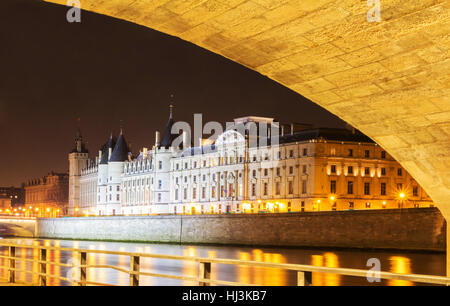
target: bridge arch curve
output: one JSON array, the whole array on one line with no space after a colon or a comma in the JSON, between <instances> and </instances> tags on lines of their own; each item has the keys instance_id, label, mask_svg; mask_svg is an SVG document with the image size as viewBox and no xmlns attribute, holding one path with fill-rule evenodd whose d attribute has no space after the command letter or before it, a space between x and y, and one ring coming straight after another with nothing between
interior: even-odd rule
<instances>
[{"instance_id":1,"label":"bridge arch curve","mask_svg":"<svg viewBox=\"0 0 450 306\"><path fill-rule=\"evenodd\" d=\"M450 2L446 0L405 1L397 0L381 0L381 22L369 22L366 15L370 9L366 1L342 0L189 0L113 0L107 1L81 0L82 9L139 24L185 40L237 62L262 74L301 94L351 124L373 139L387 151L421 184L437 205L446 219L450 221L450 178L449 174L450 160L450 37ZM49 2L66 5L67 0L43 0Z\"/></svg>"}]
</instances>

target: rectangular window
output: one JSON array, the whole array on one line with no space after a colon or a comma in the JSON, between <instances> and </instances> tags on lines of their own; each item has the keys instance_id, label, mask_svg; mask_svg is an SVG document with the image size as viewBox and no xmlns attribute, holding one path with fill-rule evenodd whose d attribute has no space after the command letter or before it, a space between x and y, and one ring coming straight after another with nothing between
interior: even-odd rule
<instances>
[{"instance_id":1,"label":"rectangular window","mask_svg":"<svg viewBox=\"0 0 450 306\"><path fill-rule=\"evenodd\" d=\"M307 172L307 166L305 165L303 165L302 169L304 170L302 171L305 175Z\"/></svg>"},{"instance_id":2,"label":"rectangular window","mask_svg":"<svg viewBox=\"0 0 450 306\"><path fill-rule=\"evenodd\" d=\"M276 189L275 187L276 191L276 195L279 195L280 193L280 182L276 182Z\"/></svg>"},{"instance_id":3,"label":"rectangular window","mask_svg":"<svg viewBox=\"0 0 450 306\"><path fill-rule=\"evenodd\" d=\"M303 151L303 156L307 156L308 150L307 152L307 148L304 148Z\"/></svg>"},{"instance_id":4,"label":"rectangular window","mask_svg":"<svg viewBox=\"0 0 450 306\"><path fill-rule=\"evenodd\" d=\"M216 187L214 187L216 186L212 187L211 192L211 197L214 198L216 197Z\"/></svg>"},{"instance_id":5,"label":"rectangular window","mask_svg":"<svg viewBox=\"0 0 450 306\"><path fill-rule=\"evenodd\" d=\"M184 200L187 200L187 188L184 188L183 193L184 193L183 196Z\"/></svg>"},{"instance_id":6,"label":"rectangular window","mask_svg":"<svg viewBox=\"0 0 450 306\"><path fill-rule=\"evenodd\" d=\"M192 195L193 199L196 199L196 188L193 188Z\"/></svg>"},{"instance_id":7,"label":"rectangular window","mask_svg":"<svg viewBox=\"0 0 450 306\"><path fill-rule=\"evenodd\" d=\"M294 170L293 172L293 168L291 165L289 168L289 174L293 174Z\"/></svg>"},{"instance_id":8,"label":"rectangular window","mask_svg":"<svg viewBox=\"0 0 450 306\"><path fill-rule=\"evenodd\" d=\"M264 169L264 176L268 176L268 169Z\"/></svg>"},{"instance_id":9,"label":"rectangular window","mask_svg":"<svg viewBox=\"0 0 450 306\"><path fill-rule=\"evenodd\" d=\"M335 180L331 180L330 185L330 193L335 194L336 192L336 182Z\"/></svg>"},{"instance_id":10,"label":"rectangular window","mask_svg":"<svg viewBox=\"0 0 450 306\"><path fill-rule=\"evenodd\" d=\"M365 167L364 171L365 175L370 175L370 168L369 167Z\"/></svg>"},{"instance_id":11,"label":"rectangular window","mask_svg":"<svg viewBox=\"0 0 450 306\"><path fill-rule=\"evenodd\" d=\"M349 208L350 210L354 209L354 202L349 202Z\"/></svg>"},{"instance_id":12,"label":"rectangular window","mask_svg":"<svg viewBox=\"0 0 450 306\"><path fill-rule=\"evenodd\" d=\"M288 190L289 194L293 194L294 193L293 188L293 181L289 181L288 186Z\"/></svg>"},{"instance_id":13,"label":"rectangular window","mask_svg":"<svg viewBox=\"0 0 450 306\"><path fill-rule=\"evenodd\" d=\"M413 188L413 196L417 197L418 195L418 188L419 187L415 186Z\"/></svg>"},{"instance_id":14,"label":"rectangular window","mask_svg":"<svg viewBox=\"0 0 450 306\"><path fill-rule=\"evenodd\" d=\"M302 201L301 204L301 211L304 212L305 210L305 201Z\"/></svg>"},{"instance_id":15,"label":"rectangular window","mask_svg":"<svg viewBox=\"0 0 450 306\"><path fill-rule=\"evenodd\" d=\"M179 190L177 189L175 189L175 200L178 200L179 196Z\"/></svg>"},{"instance_id":16,"label":"rectangular window","mask_svg":"<svg viewBox=\"0 0 450 306\"><path fill-rule=\"evenodd\" d=\"M256 196L256 185L254 182L252 185L252 195L253 197Z\"/></svg>"},{"instance_id":17,"label":"rectangular window","mask_svg":"<svg viewBox=\"0 0 450 306\"><path fill-rule=\"evenodd\" d=\"M158 189L161 189L162 187L162 180L158 180Z\"/></svg>"},{"instance_id":18,"label":"rectangular window","mask_svg":"<svg viewBox=\"0 0 450 306\"><path fill-rule=\"evenodd\" d=\"M353 166L349 166L348 169L348 175L353 175L354 174L353 170Z\"/></svg>"},{"instance_id":19,"label":"rectangular window","mask_svg":"<svg viewBox=\"0 0 450 306\"><path fill-rule=\"evenodd\" d=\"M158 193L158 202L161 202L162 198L162 197L161 193Z\"/></svg>"},{"instance_id":20,"label":"rectangular window","mask_svg":"<svg viewBox=\"0 0 450 306\"><path fill-rule=\"evenodd\" d=\"M353 194L353 181L349 181L348 184L348 188L347 193L349 194Z\"/></svg>"},{"instance_id":21,"label":"rectangular window","mask_svg":"<svg viewBox=\"0 0 450 306\"><path fill-rule=\"evenodd\" d=\"M276 168L276 172L277 176L280 176L280 168L278 168L280 167Z\"/></svg>"},{"instance_id":22,"label":"rectangular window","mask_svg":"<svg viewBox=\"0 0 450 306\"><path fill-rule=\"evenodd\" d=\"M370 151L369 150L365 150L365 158L369 158L370 156Z\"/></svg>"},{"instance_id":23,"label":"rectangular window","mask_svg":"<svg viewBox=\"0 0 450 306\"><path fill-rule=\"evenodd\" d=\"M353 155L353 149L349 149L348 154L349 157L352 157Z\"/></svg>"},{"instance_id":24,"label":"rectangular window","mask_svg":"<svg viewBox=\"0 0 450 306\"><path fill-rule=\"evenodd\" d=\"M159 161L159 169L162 169L162 161Z\"/></svg>"},{"instance_id":25,"label":"rectangular window","mask_svg":"<svg viewBox=\"0 0 450 306\"><path fill-rule=\"evenodd\" d=\"M386 158L386 151L381 151L381 158L384 159Z\"/></svg>"},{"instance_id":26,"label":"rectangular window","mask_svg":"<svg viewBox=\"0 0 450 306\"><path fill-rule=\"evenodd\" d=\"M384 183L381 183L380 188L381 189L380 192L381 195L386 195L386 183L382 182Z\"/></svg>"},{"instance_id":27,"label":"rectangular window","mask_svg":"<svg viewBox=\"0 0 450 306\"><path fill-rule=\"evenodd\" d=\"M381 175L385 176L386 174L386 168L382 167L384 168L381 168Z\"/></svg>"},{"instance_id":28,"label":"rectangular window","mask_svg":"<svg viewBox=\"0 0 450 306\"><path fill-rule=\"evenodd\" d=\"M228 192L228 196L231 197L235 196L234 195L234 184L229 184Z\"/></svg>"},{"instance_id":29,"label":"rectangular window","mask_svg":"<svg viewBox=\"0 0 450 306\"><path fill-rule=\"evenodd\" d=\"M364 182L364 194L366 195L370 195L370 183L366 182L365 184Z\"/></svg>"},{"instance_id":30,"label":"rectangular window","mask_svg":"<svg viewBox=\"0 0 450 306\"><path fill-rule=\"evenodd\" d=\"M267 196L268 194L268 183L264 183L264 195Z\"/></svg>"},{"instance_id":31,"label":"rectangular window","mask_svg":"<svg viewBox=\"0 0 450 306\"><path fill-rule=\"evenodd\" d=\"M302 182L302 194L306 194L307 192L307 182L308 181L304 180Z\"/></svg>"},{"instance_id":32,"label":"rectangular window","mask_svg":"<svg viewBox=\"0 0 450 306\"><path fill-rule=\"evenodd\" d=\"M398 168L397 170L398 176L402 176L402 168Z\"/></svg>"},{"instance_id":33,"label":"rectangular window","mask_svg":"<svg viewBox=\"0 0 450 306\"><path fill-rule=\"evenodd\" d=\"M294 157L294 152L295 151L291 150L289 152L289 157L292 158Z\"/></svg>"},{"instance_id":34,"label":"rectangular window","mask_svg":"<svg viewBox=\"0 0 450 306\"><path fill-rule=\"evenodd\" d=\"M331 165L331 173L335 174L336 172L336 165Z\"/></svg>"},{"instance_id":35,"label":"rectangular window","mask_svg":"<svg viewBox=\"0 0 450 306\"><path fill-rule=\"evenodd\" d=\"M118 193L116 196L116 201L120 201L120 196Z\"/></svg>"},{"instance_id":36,"label":"rectangular window","mask_svg":"<svg viewBox=\"0 0 450 306\"><path fill-rule=\"evenodd\" d=\"M206 187L202 187L202 198L205 199L206 195Z\"/></svg>"}]
</instances>

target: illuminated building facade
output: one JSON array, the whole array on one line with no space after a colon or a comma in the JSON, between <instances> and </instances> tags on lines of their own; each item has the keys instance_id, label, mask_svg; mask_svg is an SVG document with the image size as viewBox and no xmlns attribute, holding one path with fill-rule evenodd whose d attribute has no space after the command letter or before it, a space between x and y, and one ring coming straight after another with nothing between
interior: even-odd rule
<instances>
[{"instance_id":1,"label":"illuminated building facade","mask_svg":"<svg viewBox=\"0 0 450 306\"><path fill-rule=\"evenodd\" d=\"M10 187L0 187L0 214L10 213L14 211L14 208L23 206L24 202L24 188Z\"/></svg>"},{"instance_id":2,"label":"illuminated building facade","mask_svg":"<svg viewBox=\"0 0 450 306\"><path fill-rule=\"evenodd\" d=\"M289 134L282 128L277 143L268 142L263 146L259 140L252 145L247 132L242 133L232 128L225 131L214 142L191 148L189 141L183 141L185 148L179 152L172 144L176 135L171 134L173 122L172 113L163 135L156 134L156 142L151 150L144 148L135 158L131 155L122 132L117 139L111 136L94 160L82 157L86 166L77 173L70 173L71 177L78 174L80 185L75 187L79 192L70 203L76 203L71 210L77 215L140 215L165 213L178 214L239 213L287 212L424 207L433 206L431 200L413 178L383 149L360 132L346 129L312 128L306 125L295 131L292 127ZM273 119L251 116L234 119L235 124L263 123L269 126L276 124ZM69 156L71 165L78 162Z\"/></svg>"},{"instance_id":3,"label":"illuminated building facade","mask_svg":"<svg viewBox=\"0 0 450 306\"><path fill-rule=\"evenodd\" d=\"M58 173L52 172L47 175L38 179L32 180L25 184L25 203L23 209L19 212L28 216L53 217L67 214L69 182L69 175L66 173Z\"/></svg>"}]
</instances>

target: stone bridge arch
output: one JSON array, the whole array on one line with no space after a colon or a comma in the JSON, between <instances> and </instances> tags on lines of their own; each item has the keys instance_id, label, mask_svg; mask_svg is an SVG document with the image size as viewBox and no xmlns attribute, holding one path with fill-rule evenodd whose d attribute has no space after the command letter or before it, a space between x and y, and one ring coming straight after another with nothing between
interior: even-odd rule
<instances>
[{"instance_id":1,"label":"stone bridge arch","mask_svg":"<svg viewBox=\"0 0 450 306\"><path fill-rule=\"evenodd\" d=\"M24 218L4 217L0 217L0 237L35 237L36 229L36 219L32 218Z\"/></svg>"},{"instance_id":2,"label":"stone bridge arch","mask_svg":"<svg viewBox=\"0 0 450 306\"><path fill-rule=\"evenodd\" d=\"M450 221L450 51L450 0L425 0L415 1L393 0L381 0L381 22L368 22L367 13L370 8L366 0L131 0L81 0L82 9L129 21L178 37L244 65L278 82L315 102L360 130L378 143L405 167L434 200L445 217ZM43 0L49 2L66 5L67 0Z\"/></svg>"}]
</instances>

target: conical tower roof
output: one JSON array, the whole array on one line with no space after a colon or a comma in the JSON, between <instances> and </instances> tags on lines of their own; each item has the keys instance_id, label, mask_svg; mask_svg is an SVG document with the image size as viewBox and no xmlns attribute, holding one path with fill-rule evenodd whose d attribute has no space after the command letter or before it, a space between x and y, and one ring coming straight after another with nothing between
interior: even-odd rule
<instances>
[{"instance_id":1,"label":"conical tower roof","mask_svg":"<svg viewBox=\"0 0 450 306\"><path fill-rule=\"evenodd\" d=\"M169 119L166 126L164 131L162 137L160 145L162 147L169 148L172 144L173 140L175 139L177 135L173 134L172 133L172 127L174 122L173 117L173 105L170 105L170 112Z\"/></svg>"},{"instance_id":2,"label":"conical tower roof","mask_svg":"<svg viewBox=\"0 0 450 306\"><path fill-rule=\"evenodd\" d=\"M102 153L102 157L100 163L101 164L107 164L109 160L109 148L114 149L116 142L115 136L114 138L111 132L111 135L108 141L103 145L101 149Z\"/></svg>"},{"instance_id":3,"label":"conical tower roof","mask_svg":"<svg viewBox=\"0 0 450 306\"><path fill-rule=\"evenodd\" d=\"M110 159L111 162L122 162L128 160L129 151L129 147L122 132L122 130L118 138L111 156Z\"/></svg>"}]
</instances>

